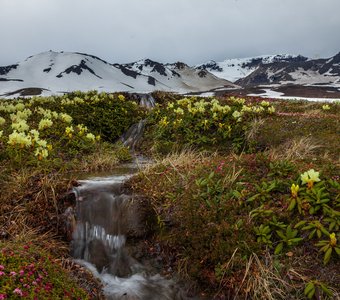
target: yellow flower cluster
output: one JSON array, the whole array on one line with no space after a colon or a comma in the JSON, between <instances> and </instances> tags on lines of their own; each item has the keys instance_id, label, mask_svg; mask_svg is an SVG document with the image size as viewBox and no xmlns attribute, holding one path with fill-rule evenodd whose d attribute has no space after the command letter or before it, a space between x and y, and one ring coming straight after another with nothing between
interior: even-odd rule
<instances>
[{"instance_id":1,"label":"yellow flower cluster","mask_svg":"<svg viewBox=\"0 0 340 300\"><path fill-rule=\"evenodd\" d=\"M232 96L232 97L229 98L229 100L230 100L237 104L242 104L242 105L247 101L243 98L240 98Z\"/></svg>"},{"instance_id":2,"label":"yellow flower cluster","mask_svg":"<svg viewBox=\"0 0 340 300\"><path fill-rule=\"evenodd\" d=\"M162 118L159 122L160 127L161 126L165 126L164 127L168 125L169 123L168 119L166 116Z\"/></svg>"},{"instance_id":3,"label":"yellow flower cluster","mask_svg":"<svg viewBox=\"0 0 340 300\"><path fill-rule=\"evenodd\" d=\"M92 133L87 133L86 135L86 139L92 142L95 142L96 138Z\"/></svg>"},{"instance_id":4,"label":"yellow flower cluster","mask_svg":"<svg viewBox=\"0 0 340 300\"><path fill-rule=\"evenodd\" d=\"M71 123L73 119L71 116L65 113L61 113L60 112L59 117L64 123Z\"/></svg>"},{"instance_id":5,"label":"yellow flower cluster","mask_svg":"<svg viewBox=\"0 0 340 300\"><path fill-rule=\"evenodd\" d=\"M82 124L78 124L77 127L79 136L80 135L81 136L85 134L88 130L87 127Z\"/></svg>"},{"instance_id":6,"label":"yellow flower cluster","mask_svg":"<svg viewBox=\"0 0 340 300\"><path fill-rule=\"evenodd\" d=\"M125 99L124 95L120 95L122 94L118 95L118 99L121 101L125 101Z\"/></svg>"},{"instance_id":7,"label":"yellow flower cluster","mask_svg":"<svg viewBox=\"0 0 340 300\"><path fill-rule=\"evenodd\" d=\"M72 135L74 131L73 126L68 126L70 127L66 127L65 130L65 134L70 138L72 138L73 135Z\"/></svg>"},{"instance_id":8,"label":"yellow flower cluster","mask_svg":"<svg viewBox=\"0 0 340 300\"><path fill-rule=\"evenodd\" d=\"M49 128L53 125L53 121L49 119L44 119L46 118L42 119L41 119L39 123L38 128L39 130L43 130Z\"/></svg>"},{"instance_id":9,"label":"yellow flower cluster","mask_svg":"<svg viewBox=\"0 0 340 300\"><path fill-rule=\"evenodd\" d=\"M309 189L312 188L315 182L319 182L320 181L319 176L319 172L317 172L313 169L311 169L301 174L301 178L302 184L307 184L307 186Z\"/></svg>"},{"instance_id":10,"label":"yellow flower cluster","mask_svg":"<svg viewBox=\"0 0 340 300\"><path fill-rule=\"evenodd\" d=\"M17 132L16 130L8 136L8 144L12 146L20 146L18 147L22 148L26 147L27 148L31 146L32 144L32 140L30 135L27 135L23 132Z\"/></svg>"},{"instance_id":11,"label":"yellow flower cluster","mask_svg":"<svg viewBox=\"0 0 340 300\"><path fill-rule=\"evenodd\" d=\"M3 126L6 122L6 120L2 117L0 117L0 126Z\"/></svg>"},{"instance_id":12,"label":"yellow flower cluster","mask_svg":"<svg viewBox=\"0 0 340 300\"><path fill-rule=\"evenodd\" d=\"M84 99L77 97L76 96L73 100L67 99L69 98L63 99L61 100L61 104L64 105L72 105L81 104L85 102Z\"/></svg>"},{"instance_id":13,"label":"yellow flower cluster","mask_svg":"<svg viewBox=\"0 0 340 300\"><path fill-rule=\"evenodd\" d=\"M299 189L299 185L292 184L291 189L291 194L293 198L297 198Z\"/></svg>"},{"instance_id":14,"label":"yellow flower cluster","mask_svg":"<svg viewBox=\"0 0 340 300\"><path fill-rule=\"evenodd\" d=\"M18 111L15 113L10 114L10 119L13 121L11 122L15 122L19 120L28 120L28 118L32 115L32 111L29 109L25 109L21 111Z\"/></svg>"},{"instance_id":15,"label":"yellow flower cluster","mask_svg":"<svg viewBox=\"0 0 340 300\"><path fill-rule=\"evenodd\" d=\"M336 238L335 233L331 233L330 236L330 243L331 247L335 247L337 243L337 239Z\"/></svg>"},{"instance_id":16,"label":"yellow flower cluster","mask_svg":"<svg viewBox=\"0 0 340 300\"><path fill-rule=\"evenodd\" d=\"M19 132L24 132L29 130L29 126L26 121L27 120L20 120L16 122L11 124L11 128L14 130L18 131Z\"/></svg>"}]
</instances>

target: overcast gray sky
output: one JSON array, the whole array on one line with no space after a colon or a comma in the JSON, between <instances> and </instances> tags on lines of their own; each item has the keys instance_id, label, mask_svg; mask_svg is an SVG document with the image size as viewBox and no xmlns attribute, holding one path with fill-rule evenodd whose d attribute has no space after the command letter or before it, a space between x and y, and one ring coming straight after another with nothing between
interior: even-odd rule
<instances>
[{"instance_id":1,"label":"overcast gray sky","mask_svg":"<svg viewBox=\"0 0 340 300\"><path fill-rule=\"evenodd\" d=\"M340 51L340 0L0 0L0 65L7 65L23 60L27 57L47 50L84 52L95 55L110 62L129 62L144 58L149 58L162 62L183 61L192 65L212 59L218 61L230 58L253 56L257 55L285 53L300 54L312 57L330 57Z\"/></svg>"}]
</instances>

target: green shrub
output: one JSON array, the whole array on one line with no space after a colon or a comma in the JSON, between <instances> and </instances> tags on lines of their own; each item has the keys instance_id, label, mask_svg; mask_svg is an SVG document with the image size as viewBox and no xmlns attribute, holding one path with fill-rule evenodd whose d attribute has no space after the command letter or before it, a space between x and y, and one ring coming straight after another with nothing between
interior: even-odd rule
<instances>
[{"instance_id":1,"label":"green shrub","mask_svg":"<svg viewBox=\"0 0 340 300\"><path fill-rule=\"evenodd\" d=\"M267 114L274 113L275 109L267 102L264 101L259 104L246 104L245 99L230 97L225 105L221 105L217 99L203 99L199 100L195 96L174 101L161 104L156 107L148 118L148 125L152 127L149 131L150 137L154 142L156 146L156 150L160 149L163 152L169 152L175 144L177 146L193 146L202 147L221 146L224 148L232 148L238 151L242 150L245 144L245 133L250 124L251 120Z\"/></svg>"}]
</instances>

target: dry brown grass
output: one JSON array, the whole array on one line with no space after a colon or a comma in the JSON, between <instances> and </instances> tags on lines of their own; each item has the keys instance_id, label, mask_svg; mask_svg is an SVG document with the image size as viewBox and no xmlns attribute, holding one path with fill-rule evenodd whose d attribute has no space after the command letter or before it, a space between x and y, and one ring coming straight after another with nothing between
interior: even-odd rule
<instances>
[{"instance_id":1,"label":"dry brown grass","mask_svg":"<svg viewBox=\"0 0 340 300\"><path fill-rule=\"evenodd\" d=\"M0 196L0 225L1 223L0 232L2 238L12 238L19 233L39 228L39 233L45 233L51 231L57 232L59 224L59 214L62 209L63 203L60 202L58 197L68 190L71 186L70 180L62 178L61 174L57 173L49 174L43 174L37 170L33 172L27 169L23 169L7 177L6 184L3 184Z\"/></svg>"},{"instance_id":2,"label":"dry brown grass","mask_svg":"<svg viewBox=\"0 0 340 300\"><path fill-rule=\"evenodd\" d=\"M251 122L250 127L247 131L246 130L245 137L247 142L250 143L254 141L255 140L260 128L262 127L265 122L265 120L263 119L255 119Z\"/></svg>"},{"instance_id":3,"label":"dry brown grass","mask_svg":"<svg viewBox=\"0 0 340 300\"><path fill-rule=\"evenodd\" d=\"M83 171L100 171L109 170L115 167L119 163L119 159L115 155L113 151L108 151L101 148L100 149L92 154L84 157L82 159L77 167L78 168Z\"/></svg>"},{"instance_id":4,"label":"dry brown grass","mask_svg":"<svg viewBox=\"0 0 340 300\"><path fill-rule=\"evenodd\" d=\"M292 140L285 143L284 144L270 150L270 157L275 160L289 160L304 159L313 156L315 150L321 148L321 145L317 144L312 137L301 137L297 138L293 138Z\"/></svg>"},{"instance_id":5,"label":"dry brown grass","mask_svg":"<svg viewBox=\"0 0 340 300\"><path fill-rule=\"evenodd\" d=\"M281 277L275 269L272 258L268 255L266 259L265 263L260 260L256 253L252 254L247 263L245 272L244 276L234 297L234 299L247 299L266 300L270 300L287 299L289 296L289 299L293 299L291 293L294 288L289 282Z\"/></svg>"},{"instance_id":6,"label":"dry brown grass","mask_svg":"<svg viewBox=\"0 0 340 300\"><path fill-rule=\"evenodd\" d=\"M37 246L58 257L63 257L68 254L69 250L68 249L68 245L60 240L56 238L55 234L51 232L41 233L36 229L25 227L27 228L17 228L16 234L10 240L6 240L3 246L16 249L16 245L23 245L28 244Z\"/></svg>"}]
</instances>

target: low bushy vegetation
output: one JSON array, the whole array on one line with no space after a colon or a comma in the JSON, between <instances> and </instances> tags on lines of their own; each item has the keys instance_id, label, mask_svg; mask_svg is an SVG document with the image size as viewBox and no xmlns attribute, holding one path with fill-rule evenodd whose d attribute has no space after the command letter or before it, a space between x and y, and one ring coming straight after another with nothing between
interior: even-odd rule
<instances>
[{"instance_id":1,"label":"low bushy vegetation","mask_svg":"<svg viewBox=\"0 0 340 300\"><path fill-rule=\"evenodd\" d=\"M153 146L155 151L165 154L184 146L193 146L203 148L219 147L225 149L232 149L239 151L244 148L245 134L250 125L250 121L275 112L275 108L266 101L262 101L258 103L246 103L245 99L232 97L227 99L222 105L217 99L198 99L195 97L191 97L178 100L166 102L157 106L148 117L149 133L149 138Z\"/></svg>"},{"instance_id":2,"label":"low bushy vegetation","mask_svg":"<svg viewBox=\"0 0 340 300\"><path fill-rule=\"evenodd\" d=\"M158 229L156 239L171 253L175 252L177 258L174 264L181 274L197 280L201 288L205 286L211 298L268 299L339 298L340 281L338 276L340 249L339 238L340 206L339 157L340 146L337 139L339 119L337 104L329 104L326 110L319 104L308 105L304 102L273 102L263 103L266 108L274 106L270 117L267 112L235 122L231 111L225 116L224 124L229 122L231 128L235 128L235 135L230 134L224 139L219 135L217 126L204 130L201 117L194 118L184 110L182 119L193 119L176 132L174 123L178 118L177 108L172 102L154 112L159 121L153 123L154 149L164 152L162 148L158 148L159 142L178 145L209 149L209 152L187 150L170 156L158 162L153 168L145 170L130 183L136 192L148 195L158 216ZM235 98L220 101L231 108L230 101L251 107L261 107L261 102L256 99L243 100ZM243 146L225 148L220 145L236 141ZM302 114L299 105L307 105ZM244 151L240 154L232 154L239 149ZM186 105L195 101L184 99ZM210 115L209 124L215 123ZM182 99L176 103L181 106ZM165 110L172 110L167 115Z\"/></svg>"},{"instance_id":3,"label":"low bushy vegetation","mask_svg":"<svg viewBox=\"0 0 340 300\"><path fill-rule=\"evenodd\" d=\"M62 239L64 231L62 217L65 207L63 196L70 188L74 172L110 170L120 162L128 161L132 158L129 150L118 140L123 132L145 115L145 111L134 101L126 99L123 95L92 92L87 93L75 92L67 95L55 97L37 97L22 99L0 100L0 107L0 225L0 238L4 240L0 246L3 250L1 258L0 295L1 299L14 299L22 297L30 299L87 299L86 293L76 288L76 284L65 281L67 275L61 266L48 259L50 252L43 252L38 244L23 250L21 244L11 244L18 234L24 235L33 228L38 236L50 231L55 235L53 239ZM30 278L26 278L27 272L34 274ZM35 278L36 274L44 277ZM68 255L64 250L63 255Z\"/></svg>"},{"instance_id":4,"label":"low bushy vegetation","mask_svg":"<svg viewBox=\"0 0 340 300\"><path fill-rule=\"evenodd\" d=\"M323 299L340 297L340 282L338 274L340 250L339 115L340 105L297 101L281 101L234 97L214 98L187 97L159 92L153 94L159 104L150 113L142 109L127 95L74 92L65 96L7 100L0 100L0 197L1 247L0 294L2 298L14 299L23 296L30 299L85 298L89 296L72 281L53 257L64 256L66 252L53 254L53 249L41 250L47 244L16 241L16 237L34 228L37 236L49 231L62 235L60 214L64 211L63 194L71 187L72 177L68 173L81 170L109 170L120 162L132 159L129 150L117 141L124 131L142 118L146 118L146 133L139 150L157 159L154 165L144 170L132 179L129 184L134 191L150 201L156 216L153 241L161 247L170 266L184 278L194 280L209 299Z\"/></svg>"}]
</instances>

